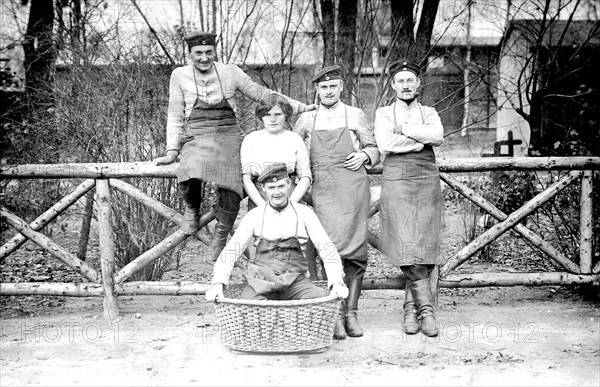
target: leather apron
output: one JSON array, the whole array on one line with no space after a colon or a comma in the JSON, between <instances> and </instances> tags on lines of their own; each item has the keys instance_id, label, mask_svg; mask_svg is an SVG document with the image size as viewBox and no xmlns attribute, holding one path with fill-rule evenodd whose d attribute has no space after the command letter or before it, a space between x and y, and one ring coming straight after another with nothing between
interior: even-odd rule
<instances>
[{"instance_id":1,"label":"leather apron","mask_svg":"<svg viewBox=\"0 0 600 387\"><path fill-rule=\"evenodd\" d=\"M310 145L310 154L311 170L313 174L313 182L311 195L315 212L329 237L335 245L342 259L367 262L367 240L368 212L370 195L369 182L366 170L362 165L356 172L343 167L348 155L356 151L353 145L348 124L347 107L345 117L345 126L341 128L325 130L317 130L315 126L318 109L315 115Z\"/></svg>"},{"instance_id":2,"label":"leather apron","mask_svg":"<svg viewBox=\"0 0 600 387\"><path fill-rule=\"evenodd\" d=\"M381 234L381 243L382 251L390 263L399 266L404 266L422 264L436 264L440 255L442 198L439 174L433 149L430 145L425 145L424 149L418 152L387 154L383 164L381 196L380 200ZM397 125L395 108L394 104L394 125ZM425 120L421 114L423 125Z\"/></svg>"},{"instance_id":3,"label":"leather apron","mask_svg":"<svg viewBox=\"0 0 600 387\"><path fill-rule=\"evenodd\" d=\"M290 204L296 215L296 229L294 237L269 240L263 237L264 218L268 203L265 207L263 214L259 239L254 260L248 263L246 270L244 274L248 282L257 294L265 294L282 291L291 285L301 276L305 276L308 270L308 264L302 252L300 243L298 237L298 220L297 211L291 203Z\"/></svg>"},{"instance_id":4,"label":"leather apron","mask_svg":"<svg viewBox=\"0 0 600 387\"><path fill-rule=\"evenodd\" d=\"M181 140L183 144L180 154L180 165L177 171L177 176L179 183L192 179L198 179L206 182L211 181L221 188L235 192L243 199L243 186L241 176L241 166L240 151L244 133L238 124L234 111L225 97L222 84L216 67L214 67L218 80L222 98L217 104L211 105L200 100L196 78L196 70L192 67L197 96L189 116L186 120L186 126Z\"/></svg>"}]
</instances>

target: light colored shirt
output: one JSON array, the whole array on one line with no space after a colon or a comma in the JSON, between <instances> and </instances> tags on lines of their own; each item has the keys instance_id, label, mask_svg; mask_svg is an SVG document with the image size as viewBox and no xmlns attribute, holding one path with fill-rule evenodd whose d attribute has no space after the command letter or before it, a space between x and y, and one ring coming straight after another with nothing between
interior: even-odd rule
<instances>
[{"instance_id":1,"label":"light colored shirt","mask_svg":"<svg viewBox=\"0 0 600 387\"><path fill-rule=\"evenodd\" d=\"M421 105L415 100L409 106L402 100L396 99L396 101L391 105L377 109L375 116L374 132L378 147L382 154L395 153L400 153L419 152L427 145L438 146L442 144L444 140L443 136L444 132L440 117L434 108Z\"/></svg>"},{"instance_id":2,"label":"light colored shirt","mask_svg":"<svg viewBox=\"0 0 600 387\"><path fill-rule=\"evenodd\" d=\"M293 130L305 139L306 147L310 150L311 135L313 130L313 125L318 130L329 130L343 128L346 124L346 107L348 126L353 145L356 152L364 151L370 158L365 164L368 169L379 162L379 153L373 133L373 128L368 119L362 110L358 108L346 105L341 100L330 108L320 105L317 110L302 113L298 119Z\"/></svg>"},{"instance_id":3,"label":"light colored shirt","mask_svg":"<svg viewBox=\"0 0 600 387\"><path fill-rule=\"evenodd\" d=\"M260 238L262 225L262 237L270 240L274 240L293 237L297 229L297 234L303 253L305 253L308 237L312 240L323 261L328 279L328 285L331 286L336 283L343 283L343 271L339 254L336 247L326 233L313 210L302 204L290 202L281 212L275 210L267 203L257 207L248 212L241 222L235 233L219 256L215 264L212 283L228 284L232 269L236 261L243 253L252 241L256 245ZM263 212L264 214L264 226L263 223Z\"/></svg>"},{"instance_id":4,"label":"light colored shirt","mask_svg":"<svg viewBox=\"0 0 600 387\"><path fill-rule=\"evenodd\" d=\"M185 120L189 115L198 95L203 102L213 105L219 103L224 95L233 110L237 111L235 92L239 91L254 101L259 101L266 98L274 92L255 82L242 70L237 65L214 62L214 69L206 74L196 71L192 64L176 68L171 75L169 89L169 101L167 125L167 149L179 149L179 136L183 131ZM306 106L302 103L293 99L286 97L296 113L304 111ZM196 77L196 83L194 83L194 72ZM195 90L198 85L198 92Z\"/></svg>"},{"instance_id":5,"label":"light colored shirt","mask_svg":"<svg viewBox=\"0 0 600 387\"><path fill-rule=\"evenodd\" d=\"M241 146L241 153L242 173L252 177L260 175L265 167L276 162L282 162L286 164L288 173L296 173L298 178L307 177L312 180L312 175L310 169L310 164L307 150L301 137L292 131L286 130L274 134L265 129L262 129L248 134L244 139Z\"/></svg>"}]
</instances>

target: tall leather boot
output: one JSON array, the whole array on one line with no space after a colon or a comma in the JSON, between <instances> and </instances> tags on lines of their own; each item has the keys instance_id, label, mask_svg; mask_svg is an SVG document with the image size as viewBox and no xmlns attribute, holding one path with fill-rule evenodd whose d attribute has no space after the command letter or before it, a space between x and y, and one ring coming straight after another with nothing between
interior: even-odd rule
<instances>
[{"instance_id":1,"label":"tall leather boot","mask_svg":"<svg viewBox=\"0 0 600 387\"><path fill-rule=\"evenodd\" d=\"M405 299L403 307L404 312L403 325L403 330L405 334L417 334L420 330L420 324L417 317L417 309L410 288L411 281L406 278L405 295Z\"/></svg>"},{"instance_id":2,"label":"tall leather boot","mask_svg":"<svg viewBox=\"0 0 600 387\"><path fill-rule=\"evenodd\" d=\"M334 336L333 334L334 339L342 340L345 339L347 335L345 327L346 305L346 300L342 300L338 314L336 318L334 329Z\"/></svg>"},{"instance_id":3,"label":"tall leather boot","mask_svg":"<svg viewBox=\"0 0 600 387\"><path fill-rule=\"evenodd\" d=\"M199 228L199 217L201 201L199 192L196 196L195 192L189 192L184 194L183 195L184 202L185 208L183 218L183 222L181 226L181 230L186 234L191 235L195 234Z\"/></svg>"},{"instance_id":4,"label":"tall leather boot","mask_svg":"<svg viewBox=\"0 0 600 387\"><path fill-rule=\"evenodd\" d=\"M347 285L349 290L349 294L346 300L347 308L345 326L347 335L351 337L359 337L363 336L363 330L359 324L357 319L358 305L358 301L361 294L362 286L363 276L353 278L347 278Z\"/></svg>"},{"instance_id":5,"label":"tall leather boot","mask_svg":"<svg viewBox=\"0 0 600 387\"><path fill-rule=\"evenodd\" d=\"M217 206L216 215L217 222L214 228L213 237L208 248L209 258L212 263L216 261L227 242L227 238L232 229L238 214L238 211L232 212L227 211Z\"/></svg>"},{"instance_id":6,"label":"tall leather boot","mask_svg":"<svg viewBox=\"0 0 600 387\"><path fill-rule=\"evenodd\" d=\"M421 330L423 334L429 337L433 337L439 335L434 312L434 298L431 289L429 279L425 279L419 280L411 283L409 287L410 289L416 305L421 326Z\"/></svg>"}]
</instances>

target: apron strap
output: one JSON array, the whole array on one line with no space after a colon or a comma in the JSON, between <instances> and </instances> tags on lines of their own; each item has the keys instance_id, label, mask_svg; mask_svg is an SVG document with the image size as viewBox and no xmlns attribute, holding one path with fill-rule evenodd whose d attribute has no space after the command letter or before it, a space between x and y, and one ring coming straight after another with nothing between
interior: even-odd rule
<instances>
[{"instance_id":1,"label":"apron strap","mask_svg":"<svg viewBox=\"0 0 600 387\"><path fill-rule=\"evenodd\" d=\"M222 98L220 102L219 100L219 103L226 99L223 88L221 80L215 64L213 62L213 67L215 71L218 80L219 86L222 96ZM196 98L202 100L199 96L199 92L197 82L196 74L196 70L194 66L192 65L193 76L194 78L194 82L196 90Z\"/></svg>"},{"instance_id":2,"label":"apron strap","mask_svg":"<svg viewBox=\"0 0 600 387\"><path fill-rule=\"evenodd\" d=\"M316 127L316 120L319 109L319 107L317 107L317 108L314 115L312 127L312 131L314 132ZM348 118L347 109L347 105L344 105L345 113L345 127L348 128ZM394 112L395 114L395 111ZM395 120L395 117L394 118Z\"/></svg>"},{"instance_id":3,"label":"apron strap","mask_svg":"<svg viewBox=\"0 0 600 387\"><path fill-rule=\"evenodd\" d=\"M225 99L226 99L223 88L219 73L218 72L216 65L215 66L213 62L213 66L215 70L219 84L219 85L221 92L222 96L222 100Z\"/></svg>"},{"instance_id":4,"label":"apron strap","mask_svg":"<svg viewBox=\"0 0 600 387\"><path fill-rule=\"evenodd\" d=\"M394 126L397 126L396 111L396 100L393 105L393 110ZM424 115L422 108L418 103L417 101L417 105L419 108L422 121L422 124L425 124L425 120Z\"/></svg>"},{"instance_id":5,"label":"apron strap","mask_svg":"<svg viewBox=\"0 0 600 387\"><path fill-rule=\"evenodd\" d=\"M347 105L344 105L345 111L345 127L348 128L349 128L348 123Z\"/></svg>"},{"instance_id":6,"label":"apron strap","mask_svg":"<svg viewBox=\"0 0 600 387\"><path fill-rule=\"evenodd\" d=\"M267 202L263 211L263 216L262 216L260 232L259 237L261 239L263 238L264 220L267 208L270 204ZM296 217L295 237L297 240L298 234L298 226L299 218L297 212L297 211L290 201L289 204L291 206L295 213Z\"/></svg>"}]
</instances>

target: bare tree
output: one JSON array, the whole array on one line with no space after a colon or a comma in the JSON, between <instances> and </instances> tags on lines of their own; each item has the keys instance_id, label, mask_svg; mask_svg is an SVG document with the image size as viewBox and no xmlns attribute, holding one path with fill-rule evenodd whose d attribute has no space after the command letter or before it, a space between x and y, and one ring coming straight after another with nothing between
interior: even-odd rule
<instances>
[{"instance_id":1,"label":"bare tree","mask_svg":"<svg viewBox=\"0 0 600 387\"><path fill-rule=\"evenodd\" d=\"M503 46L503 56L517 64L517 72L502 74L501 91L515 110L529 125L531 135L529 149L530 155L600 155L600 135L596 124L600 121L600 82L596 74L600 64L600 26L597 15L593 15L581 0L558 2L544 0L536 3L536 7L514 9ZM585 21L575 19L581 13L597 18Z\"/></svg>"},{"instance_id":2,"label":"bare tree","mask_svg":"<svg viewBox=\"0 0 600 387\"><path fill-rule=\"evenodd\" d=\"M54 16L54 0L39 0L31 2L28 25L23 41L23 47L25 55L26 83L27 90L29 95L38 101L43 100L48 102L51 97L51 90L53 79L53 69L56 52L53 38ZM26 6L28 1L23 1L21 5Z\"/></svg>"},{"instance_id":3,"label":"bare tree","mask_svg":"<svg viewBox=\"0 0 600 387\"><path fill-rule=\"evenodd\" d=\"M320 0L320 9L321 17L319 18L315 11L315 15L320 24L323 36L323 65L327 66L335 64L335 9L334 0ZM315 9L318 1L314 1Z\"/></svg>"},{"instance_id":4,"label":"bare tree","mask_svg":"<svg viewBox=\"0 0 600 387\"><path fill-rule=\"evenodd\" d=\"M336 43L336 50L338 54L338 63L343 71L346 86L343 92L344 96L348 101L353 94L353 88L355 75L356 51L356 42L358 7L359 0L349 0L344 2L343 6L344 8L343 12L339 12L338 38Z\"/></svg>"}]
</instances>

